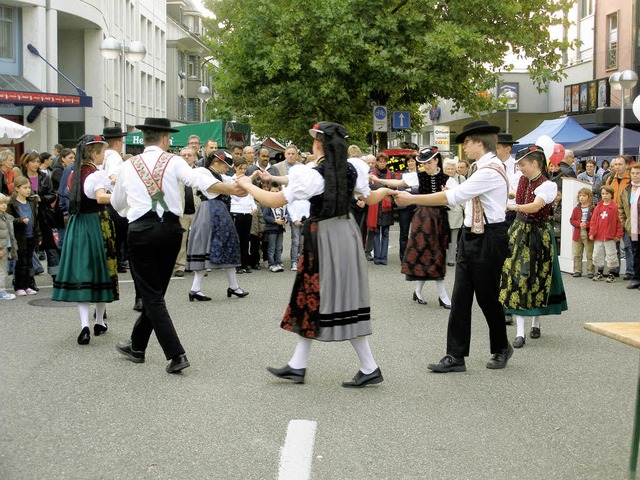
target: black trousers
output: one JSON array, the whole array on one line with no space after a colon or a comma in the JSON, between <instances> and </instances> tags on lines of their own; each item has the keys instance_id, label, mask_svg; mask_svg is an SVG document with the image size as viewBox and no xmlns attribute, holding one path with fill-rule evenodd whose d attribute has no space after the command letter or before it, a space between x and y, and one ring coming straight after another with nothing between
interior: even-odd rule
<instances>
[{"instance_id":1,"label":"black trousers","mask_svg":"<svg viewBox=\"0 0 640 480\"><path fill-rule=\"evenodd\" d=\"M231 213L238 234L240 243L241 263L241 267L250 267L254 265L251 260L249 252L250 234L251 227L253 216L249 213L244 214L242 213Z\"/></svg>"},{"instance_id":2,"label":"black trousers","mask_svg":"<svg viewBox=\"0 0 640 480\"><path fill-rule=\"evenodd\" d=\"M164 298L179 250L183 233L178 217L170 213L165 213L161 219L152 211L129 225L128 238L129 259L135 273L135 283L143 303L143 309L133 328L131 336L133 350L145 351L151 334L154 331L167 359L171 359L186 352L181 344L166 306Z\"/></svg>"},{"instance_id":3,"label":"black trousers","mask_svg":"<svg viewBox=\"0 0 640 480\"><path fill-rule=\"evenodd\" d=\"M508 252L508 236L506 223L485 225L485 234L474 234L467 228L463 228L460 241L456 266L456 273L452 297L452 308L449 318L447 340L447 353L455 357L465 357L469 355L471 331L471 314L474 294L487 322L489 329L491 354L496 353L508 347L508 341L503 307L499 300L499 290L500 278L504 261Z\"/></svg>"}]
</instances>

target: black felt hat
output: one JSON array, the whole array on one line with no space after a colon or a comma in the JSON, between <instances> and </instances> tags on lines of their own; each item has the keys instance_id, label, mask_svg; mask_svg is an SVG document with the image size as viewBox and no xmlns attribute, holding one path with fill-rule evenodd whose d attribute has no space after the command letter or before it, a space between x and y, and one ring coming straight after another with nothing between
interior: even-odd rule
<instances>
[{"instance_id":1,"label":"black felt hat","mask_svg":"<svg viewBox=\"0 0 640 480\"><path fill-rule=\"evenodd\" d=\"M487 121L479 120L464 125L463 130L455 139L456 143L463 143L465 138L469 135L486 133L489 134L496 134L500 131L500 127L496 126L490 125Z\"/></svg>"},{"instance_id":2,"label":"black felt hat","mask_svg":"<svg viewBox=\"0 0 640 480\"><path fill-rule=\"evenodd\" d=\"M143 125L135 125L135 128L142 130L149 130L170 132L175 133L180 131L172 127L170 121L166 118L146 117Z\"/></svg>"},{"instance_id":3,"label":"black felt hat","mask_svg":"<svg viewBox=\"0 0 640 480\"><path fill-rule=\"evenodd\" d=\"M498 135L498 139L497 143L499 144L506 145L513 145L517 143L518 142L514 140L512 135L508 133L499 133Z\"/></svg>"},{"instance_id":4,"label":"black felt hat","mask_svg":"<svg viewBox=\"0 0 640 480\"><path fill-rule=\"evenodd\" d=\"M123 133L121 127L117 126L115 127L104 127L102 136L106 139L110 139L119 138L127 136L127 133Z\"/></svg>"}]
</instances>

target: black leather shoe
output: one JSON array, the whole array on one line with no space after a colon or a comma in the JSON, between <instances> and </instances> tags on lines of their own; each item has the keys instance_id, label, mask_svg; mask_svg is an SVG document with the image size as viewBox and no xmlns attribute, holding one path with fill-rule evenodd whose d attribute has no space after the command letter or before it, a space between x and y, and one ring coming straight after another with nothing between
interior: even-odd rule
<instances>
[{"instance_id":1,"label":"black leather shoe","mask_svg":"<svg viewBox=\"0 0 640 480\"><path fill-rule=\"evenodd\" d=\"M623 280L626 281L632 280L633 276L634 275L626 274L623 276Z\"/></svg>"},{"instance_id":2,"label":"black leather shoe","mask_svg":"<svg viewBox=\"0 0 640 480\"><path fill-rule=\"evenodd\" d=\"M427 368L433 371L438 373L457 372L462 372L466 371L466 367L464 358L458 358L451 355L447 355L441 359L439 363L435 364L428 364Z\"/></svg>"},{"instance_id":3,"label":"black leather shoe","mask_svg":"<svg viewBox=\"0 0 640 480\"><path fill-rule=\"evenodd\" d=\"M422 299L419 298L415 292L413 294L413 301L417 302L418 304L425 305L428 303Z\"/></svg>"},{"instance_id":4,"label":"black leather shoe","mask_svg":"<svg viewBox=\"0 0 640 480\"><path fill-rule=\"evenodd\" d=\"M185 272L181 270L177 270L174 272L174 276L178 278L180 278L184 277L185 273Z\"/></svg>"},{"instance_id":5,"label":"black leather shoe","mask_svg":"<svg viewBox=\"0 0 640 480\"><path fill-rule=\"evenodd\" d=\"M513 318L511 314L506 314L505 317L505 324L508 325L513 325L514 323Z\"/></svg>"},{"instance_id":6,"label":"black leather shoe","mask_svg":"<svg viewBox=\"0 0 640 480\"><path fill-rule=\"evenodd\" d=\"M572 274L573 278L579 278L583 275L581 273L577 272L576 272Z\"/></svg>"},{"instance_id":7,"label":"black leather shoe","mask_svg":"<svg viewBox=\"0 0 640 480\"><path fill-rule=\"evenodd\" d=\"M346 388L361 388L367 385L379 384L384 380L379 367L370 374L364 374L360 369L351 381L342 382L342 386Z\"/></svg>"},{"instance_id":8,"label":"black leather shoe","mask_svg":"<svg viewBox=\"0 0 640 480\"><path fill-rule=\"evenodd\" d=\"M189 301L192 302L195 300L200 301L209 301L213 298L206 296L200 292L196 292L190 291L189 294Z\"/></svg>"},{"instance_id":9,"label":"black leather shoe","mask_svg":"<svg viewBox=\"0 0 640 480\"><path fill-rule=\"evenodd\" d=\"M181 354L173 358L167 366L166 369L167 373L177 373L190 366L190 364L185 354Z\"/></svg>"},{"instance_id":10,"label":"black leather shoe","mask_svg":"<svg viewBox=\"0 0 640 480\"><path fill-rule=\"evenodd\" d=\"M94 334L95 336L99 336L103 333L105 333L108 329L108 324L107 326L106 322L104 326L96 323L95 325L94 323Z\"/></svg>"},{"instance_id":11,"label":"black leather shoe","mask_svg":"<svg viewBox=\"0 0 640 480\"><path fill-rule=\"evenodd\" d=\"M228 288L227 291L227 297L229 298L233 295L234 295L240 298L246 297L249 293L244 291L240 288L235 289Z\"/></svg>"},{"instance_id":12,"label":"black leather shoe","mask_svg":"<svg viewBox=\"0 0 640 480\"><path fill-rule=\"evenodd\" d=\"M514 351L512 346L508 344L508 347L500 352L493 355L489 361L486 366L489 369L501 369L505 368L509 359L512 355Z\"/></svg>"},{"instance_id":13,"label":"black leather shoe","mask_svg":"<svg viewBox=\"0 0 640 480\"><path fill-rule=\"evenodd\" d=\"M134 305L133 310L138 312L142 312L143 307L143 303L141 299L136 297Z\"/></svg>"},{"instance_id":14,"label":"black leather shoe","mask_svg":"<svg viewBox=\"0 0 640 480\"><path fill-rule=\"evenodd\" d=\"M81 330L80 334L77 339L78 344L83 345L85 345L89 344L90 340L90 331L89 327L85 327Z\"/></svg>"},{"instance_id":15,"label":"black leather shoe","mask_svg":"<svg viewBox=\"0 0 640 480\"><path fill-rule=\"evenodd\" d=\"M261 270L261 268L262 268L260 264L258 264L260 263L256 264L251 267L253 271L254 270Z\"/></svg>"},{"instance_id":16,"label":"black leather shoe","mask_svg":"<svg viewBox=\"0 0 640 480\"><path fill-rule=\"evenodd\" d=\"M628 289L636 289L640 287L640 281L634 280L633 280L625 287Z\"/></svg>"},{"instance_id":17,"label":"black leather shoe","mask_svg":"<svg viewBox=\"0 0 640 480\"><path fill-rule=\"evenodd\" d=\"M127 269L125 265L119 264L117 266L117 272L120 273L127 273Z\"/></svg>"},{"instance_id":18,"label":"black leather shoe","mask_svg":"<svg viewBox=\"0 0 640 480\"><path fill-rule=\"evenodd\" d=\"M284 379L292 380L294 383L303 384L306 372L306 368L300 369L294 369L287 364L281 368L267 367L267 371L268 371L275 376Z\"/></svg>"},{"instance_id":19,"label":"black leather shoe","mask_svg":"<svg viewBox=\"0 0 640 480\"><path fill-rule=\"evenodd\" d=\"M539 327L532 327L530 331L530 338L535 339L536 339L540 338L541 334L540 329Z\"/></svg>"},{"instance_id":20,"label":"black leather shoe","mask_svg":"<svg viewBox=\"0 0 640 480\"><path fill-rule=\"evenodd\" d=\"M438 298L439 304L439 305L445 309L449 309L450 311L451 307L452 309L451 304L447 304L440 298Z\"/></svg>"},{"instance_id":21,"label":"black leather shoe","mask_svg":"<svg viewBox=\"0 0 640 480\"><path fill-rule=\"evenodd\" d=\"M131 341L116 344L116 350L120 353L126 357L131 361L135 363L145 363L145 352L133 350Z\"/></svg>"},{"instance_id":22,"label":"black leather shoe","mask_svg":"<svg viewBox=\"0 0 640 480\"><path fill-rule=\"evenodd\" d=\"M513 348L521 348L524 346L525 342L525 338L521 336L517 336L514 341L512 345L513 345Z\"/></svg>"}]
</instances>

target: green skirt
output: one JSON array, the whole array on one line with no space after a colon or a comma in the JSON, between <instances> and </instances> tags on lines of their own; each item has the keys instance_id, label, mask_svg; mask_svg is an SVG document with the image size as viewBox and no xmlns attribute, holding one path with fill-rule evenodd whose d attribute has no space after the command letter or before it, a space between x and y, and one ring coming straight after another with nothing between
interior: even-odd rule
<instances>
[{"instance_id":1,"label":"green skirt","mask_svg":"<svg viewBox=\"0 0 640 480\"><path fill-rule=\"evenodd\" d=\"M562 280L553 229L549 222L527 222L518 217L510 228L510 246L513 254L505 260L501 278L501 289L499 298L508 313L517 315L530 316L539 316L559 314L568 308Z\"/></svg>"},{"instance_id":2,"label":"green skirt","mask_svg":"<svg viewBox=\"0 0 640 480\"><path fill-rule=\"evenodd\" d=\"M109 303L119 298L117 270L117 256L115 246L115 237L113 223L107 211L97 213L85 214L78 214L71 216L65 234L59 268L54 283L52 297L54 301L73 302Z\"/></svg>"}]
</instances>

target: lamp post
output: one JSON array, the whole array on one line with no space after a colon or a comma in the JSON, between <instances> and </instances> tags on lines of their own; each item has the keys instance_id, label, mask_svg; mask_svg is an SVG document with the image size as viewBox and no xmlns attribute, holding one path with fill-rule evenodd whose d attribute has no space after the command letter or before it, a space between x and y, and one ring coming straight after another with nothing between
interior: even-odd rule
<instances>
[{"instance_id":1,"label":"lamp post","mask_svg":"<svg viewBox=\"0 0 640 480\"><path fill-rule=\"evenodd\" d=\"M506 89L500 96L502 99L506 101L506 128L505 133L509 133L509 112L511 105L516 104L518 100L518 96L516 92L510 89Z\"/></svg>"},{"instance_id":2,"label":"lamp post","mask_svg":"<svg viewBox=\"0 0 640 480\"><path fill-rule=\"evenodd\" d=\"M203 85L198 88L196 93L198 98L201 100L201 122L204 122L204 111L205 107L204 106L207 101L211 98L211 92L209 88L205 85Z\"/></svg>"},{"instance_id":3,"label":"lamp post","mask_svg":"<svg viewBox=\"0 0 640 480\"><path fill-rule=\"evenodd\" d=\"M620 110L620 136L619 155L624 155L624 111L625 89L632 89L636 84L638 80L637 74L631 70L624 70L626 71L613 73L609 78L609 82L612 89L621 91Z\"/></svg>"},{"instance_id":4,"label":"lamp post","mask_svg":"<svg viewBox=\"0 0 640 480\"><path fill-rule=\"evenodd\" d=\"M132 41L126 45L113 37L108 37L101 42L100 49L102 56L107 59L112 60L121 59L121 107L121 126L123 133L127 133L126 118L126 63L127 59L131 63L136 63L142 60L146 55L146 48L140 41ZM123 141L123 153L125 153L126 144Z\"/></svg>"}]
</instances>

